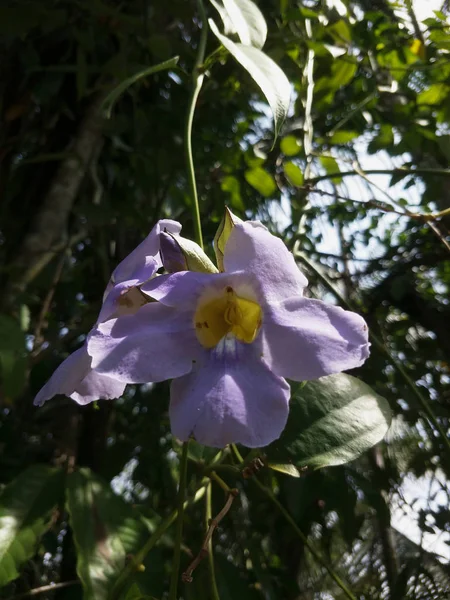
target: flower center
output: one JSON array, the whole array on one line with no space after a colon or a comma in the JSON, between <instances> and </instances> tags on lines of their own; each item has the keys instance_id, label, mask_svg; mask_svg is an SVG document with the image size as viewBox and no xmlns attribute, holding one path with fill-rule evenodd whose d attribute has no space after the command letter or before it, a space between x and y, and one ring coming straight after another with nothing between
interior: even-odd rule
<instances>
[{"instance_id":1,"label":"flower center","mask_svg":"<svg viewBox=\"0 0 450 600\"><path fill-rule=\"evenodd\" d=\"M262 317L261 307L255 302L237 296L233 288L227 287L221 295L213 299L200 300L194 318L197 338L202 345L207 348L214 348L222 338L231 333L239 340L246 343L252 343L256 336L261 325Z\"/></svg>"}]
</instances>

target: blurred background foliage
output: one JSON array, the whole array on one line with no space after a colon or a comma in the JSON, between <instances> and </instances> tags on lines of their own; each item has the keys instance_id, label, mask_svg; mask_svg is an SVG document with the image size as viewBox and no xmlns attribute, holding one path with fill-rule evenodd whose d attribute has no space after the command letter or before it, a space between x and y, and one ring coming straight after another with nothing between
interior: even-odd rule
<instances>
[{"instance_id":1,"label":"blurred background foliage","mask_svg":"<svg viewBox=\"0 0 450 600\"><path fill-rule=\"evenodd\" d=\"M310 280L310 294L331 301L348 303L364 315L380 343L373 344L371 358L357 374L388 400L395 416L386 440L350 464L306 473L298 479L262 467L257 476L292 516L290 524L253 480L225 473L223 478L240 493L214 537L217 586L221 599L339 599L348 597L313 555L317 551L357 599L444 599L450 597L449 448L436 426L448 435L450 412L449 216L450 198L450 44L447 1L422 21L410 1L368 0L259 0L269 28L265 51L285 71L293 87L291 112L274 147L270 112L252 80L224 50L214 53L197 106L193 144L207 253L226 204L240 217L259 218L287 242ZM179 219L186 237L194 235L182 140L192 72L200 30L196 3L186 0L2 0L0 7L0 271L2 283L0 326L1 393L0 398L0 598L26 598L37 587L43 599L113 598L112 585L155 530L173 514L178 478L178 447L169 434L167 384L130 387L122 399L82 407L61 396L38 410L31 405L34 396L59 363L82 343L99 310L102 295L114 266L134 248L160 217ZM174 530L170 526L116 598L162 598L170 577ZM182 569L199 550L204 534L204 509L201 497L186 509ZM100 109L108 92L128 76L178 55L178 67L141 79L120 97L107 120ZM206 560L180 592L186 600L210 600ZM201 480L201 463L211 457L194 451L189 469L191 499ZM213 486L213 515L224 506L224 492ZM219 47L216 38L208 36L207 54ZM207 4L208 15L220 22L213 5ZM98 568L102 576L93 580L91 568Z\"/></svg>"}]
</instances>

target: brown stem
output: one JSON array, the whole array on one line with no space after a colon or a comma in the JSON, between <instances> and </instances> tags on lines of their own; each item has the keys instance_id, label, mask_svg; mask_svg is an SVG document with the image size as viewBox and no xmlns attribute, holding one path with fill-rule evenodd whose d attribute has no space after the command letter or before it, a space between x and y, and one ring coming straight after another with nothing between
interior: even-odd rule
<instances>
[{"instance_id":1,"label":"brown stem","mask_svg":"<svg viewBox=\"0 0 450 600\"><path fill-rule=\"evenodd\" d=\"M51 584L32 589L27 592L22 593L18 595L12 596L6 600L19 600L42 594L46 592L51 592L60 589L65 588L76 585L80 585L81 582L78 580L69 581Z\"/></svg>"},{"instance_id":2,"label":"brown stem","mask_svg":"<svg viewBox=\"0 0 450 600\"><path fill-rule=\"evenodd\" d=\"M63 271L66 256L66 252L63 252L57 264L54 274L51 286L43 302L34 333L34 349L38 348L43 343L42 331L46 325L45 323L47 314L48 314L55 291Z\"/></svg>"},{"instance_id":3,"label":"brown stem","mask_svg":"<svg viewBox=\"0 0 450 600\"><path fill-rule=\"evenodd\" d=\"M238 490L234 488L230 490L225 505L215 518L212 519L207 532L200 551L182 575L182 581L185 583L191 583L193 579L192 574L199 564L209 553L208 547L215 529L226 515L230 509L235 498L238 494Z\"/></svg>"}]
</instances>

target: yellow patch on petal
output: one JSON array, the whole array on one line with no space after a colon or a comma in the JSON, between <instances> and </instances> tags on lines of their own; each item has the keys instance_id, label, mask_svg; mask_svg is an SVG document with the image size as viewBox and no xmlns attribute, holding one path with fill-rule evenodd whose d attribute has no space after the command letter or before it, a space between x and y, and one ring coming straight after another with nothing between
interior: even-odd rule
<instances>
[{"instance_id":1,"label":"yellow patch on petal","mask_svg":"<svg viewBox=\"0 0 450 600\"><path fill-rule=\"evenodd\" d=\"M255 302L237 296L232 287L227 287L222 294L215 298L199 302L194 318L194 323L198 340L205 348L214 348L222 338L229 333L233 334L238 340L247 343L253 342L261 325L262 317L261 307Z\"/></svg>"}]
</instances>

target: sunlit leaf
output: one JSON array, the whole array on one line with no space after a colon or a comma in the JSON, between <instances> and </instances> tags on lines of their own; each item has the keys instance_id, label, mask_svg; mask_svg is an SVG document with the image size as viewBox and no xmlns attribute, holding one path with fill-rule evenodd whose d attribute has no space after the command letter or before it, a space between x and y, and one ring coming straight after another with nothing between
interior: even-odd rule
<instances>
[{"instance_id":1,"label":"sunlit leaf","mask_svg":"<svg viewBox=\"0 0 450 600\"><path fill-rule=\"evenodd\" d=\"M250 0L222 0L224 6L242 44L261 49L264 45L267 35L267 25L261 12L254 2Z\"/></svg>"},{"instance_id":2,"label":"sunlit leaf","mask_svg":"<svg viewBox=\"0 0 450 600\"><path fill-rule=\"evenodd\" d=\"M450 97L450 86L444 83L437 83L432 85L426 90L422 92L418 95L418 103L425 105L439 105Z\"/></svg>"},{"instance_id":3,"label":"sunlit leaf","mask_svg":"<svg viewBox=\"0 0 450 600\"><path fill-rule=\"evenodd\" d=\"M327 174L338 174L340 171L339 166L337 162L333 157L329 156L320 156L320 162L325 170ZM339 183L342 181L342 177L337 176L330 179L335 183Z\"/></svg>"},{"instance_id":4,"label":"sunlit leaf","mask_svg":"<svg viewBox=\"0 0 450 600\"><path fill-rule=\"evenodd\" d=\"M19 577L22 565L35 554L39 540L51 524L51 514L53 509L61 499L62 493L62 474L60 470L41 465L37 465L28 468L4 488L0 496L0 587Z\"/></svg>"},{"instance_id":5,"label":"sunlit leaf","mask_svg":"<svg viewBox=\"0 0 450 600\"><path fill-rule=\"evenodd\" d=\"M331 144L345 144L351 141L360 135L358 131L342 130L338 130L331 136L330 141Z\"/></svg>"},{"instance_id":6,"label":"sunlit leaf","mask_svg":"<svg viewBox=\"0 0 450 600\"><path fill-rule=\"evenodd\" d=\"M298 468L294 465L289 463L284 464L272 463L268 463L268 467L271 469L296 478L300 477L301 473Z\"/></svg>"},{"instance_id":7,"label":"sunlit leaf","mask_svg":"<svg viewBox=\"0 0 450 600\"><path fill-rule=\"evenodd\" d=\"M275 140L278 136L289 109L291 93L291 86L289 81L284 73L273 60L260 50L256 48L235 43L231 40L219 32L214 22L210 18L209 22L211 29L222 44L243 67L244 67L260 88L265 96L271 108L274 118Z\"/></svg>"},{"instance_id":8,"label":"sunlit leaf","mask_svg":"<svg viewBox=\"0 0 450 600\"><path fill-rule=\"evenodd\" d=\"M272 196L275 192L277 188L276 183L273 177L266 171L260 167L259 167L245 171L245 177L246 181L255 189L264 196L268 197Z\"/></svg>"},{"instance_id":9,"label":"sunlit leaf","mask_svg":"<svg viewBox=\"0 0 450 600\"><path fill-rule=\"evenodd\" d=\"M240 188L240 184L239 180L235 177L230 175L223 178L221 182L221 189L229 193L230 195L230 203L232 208L240 211L244 211L245 207L242 198Z\"/></svg>"},{"instance_id":10,"label":"sunlit leaf","mask_svg":"<svg viewBox=\"0 0 450 600\"><path fill-rule=\"evenodd\" d=\"M293 135L288 135L281 140L280 145L281 151L287 156L294 156L298 154L301 150L301 145L298 139Z\"/></svg>"},{"instance_id":11,"label":"sunlit leaf","mask_svg":"<svg viewBox=\"0 0 450 600\"><path fill-rule=\"evenodd\" d=\"M391 412L388 402L376 393L366 384L354 377L344 374L338 374L321 378L315 381L308 382L295 393L291 399L288 423L280 438L266 449L268 462L281 463L290 462L298 468L307 467L314 469L342 464L353 460L382 439L389 428L391 417Z\"/></svg>"},{"instance_id":12,"label":"sunlit leaf","mask_svg":"<svg viewBox=\"0 0 450 600\"><path fill-rule=\"evenodd\" d=\"M290 182L294 186L302 186L304 182L304 176L302 171L299 166L291 162L284 162L283 166L286 176Z\"/></svg>"}]
</instances>

